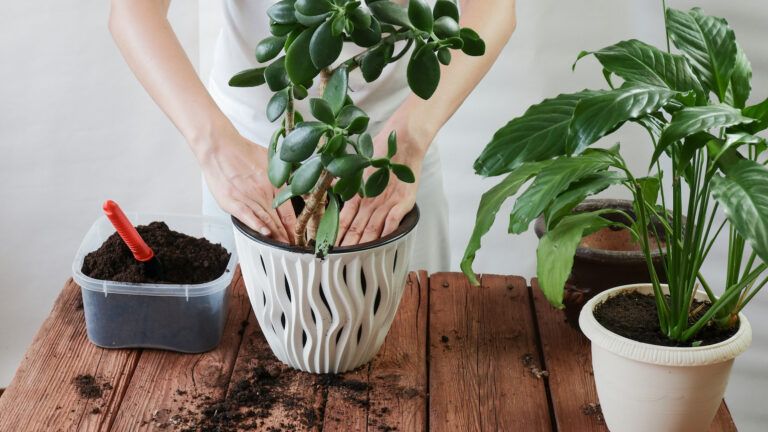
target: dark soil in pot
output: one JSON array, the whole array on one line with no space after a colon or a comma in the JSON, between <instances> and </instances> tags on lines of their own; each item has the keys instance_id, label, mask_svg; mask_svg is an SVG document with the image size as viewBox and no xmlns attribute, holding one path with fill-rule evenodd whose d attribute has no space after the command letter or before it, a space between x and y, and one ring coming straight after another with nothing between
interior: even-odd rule
<instances>
[{"instance_id":1,"label":"dark soil in pot","mask_svg":"<svg viewBox=\"0 0 768 432\"><path fill-rule=\"evenodd\" d=\"M215 280L224 273L231 254L219 244L214 244L203 238L197 238L171 230L164 222L153 222L148 225L136 226L137 230L144 240L153 250L163 266L162 277L156 278L146 272L145 265L135 260L130 250L116 232L110 236L99 249L90 253L85 257L82 269L83 274L96 279L120 282L142 283L198 284Z\"/></svg>"},{"instance_id":2,"label":"dark soil in pot","mask_svg":"<svg viewBox=\"0 0 768 432\"><path fill-rule=\"evenodd\" d=\"M607 329L619 335L639 342L662 346L683 347L690 347L695 343L699 346L711 345L728 339L736 333L739 328L722 329L713 324L707 325L690 341L686 343L681 343L668 339L660 329L655 301L653 296L634 292L625 292L611 297L604 302L596 306L593 313L597 321ZM692 324L709 309L711 303L695 300L691 308L689 323Z\"/></svg>"}]
</instances>

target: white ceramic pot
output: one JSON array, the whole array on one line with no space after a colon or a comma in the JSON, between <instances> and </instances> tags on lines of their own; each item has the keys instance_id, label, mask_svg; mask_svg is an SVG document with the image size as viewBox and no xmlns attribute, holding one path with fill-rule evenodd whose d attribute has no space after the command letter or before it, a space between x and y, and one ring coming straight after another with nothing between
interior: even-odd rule
<instances>
[{"instance_id":1,"label":"white ceramic pot","mask_svg":"<svg viewBox=\"0 0 768 432\"><path fill-rule=\"evenodd\" d=\"M370 361L381 347L399 306L408 272L413 240L413 231L419 219L418 209L414 208L406 217L397 231L377 241L352 247L335 248L323 259L317 258L313 253L267 239L233 218L235 237L243 278L256 318L269 345L276 358L294 368L313 373L338 373L351 370Z\"/></svg>"},{"instance_id":2,"label":"white ceramic pot","mask_svg":"<svg viewBox=\"0 0 768 432\"><path fill-rule=\"evenodd\" d=\"M748 348L751 342L751 327L746 317L740 313L740 327L736 334L727 340L713 345L687 348L666 347L637 342L611 332L598 323L593 314L594 307L613 296L629 290L651 295L653 291L651 284L633 284L607 290L590 300L584 307L580 315L579 323L582 331L592 342L592 360L595 380L602 411L608 428L613 432L702 432L708 430L723 398L734 359ZM707 300L706 294L699 292L696 299Z\"/></svg>"}]
</instances>

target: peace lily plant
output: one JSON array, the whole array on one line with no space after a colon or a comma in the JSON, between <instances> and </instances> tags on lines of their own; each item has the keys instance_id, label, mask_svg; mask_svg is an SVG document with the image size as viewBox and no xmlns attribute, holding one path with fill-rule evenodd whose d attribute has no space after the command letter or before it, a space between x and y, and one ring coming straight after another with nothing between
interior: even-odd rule
<instances>
[{"instance_id":1,"label":"peace lily plant","mask_svg":"<svg viewBox=\"0 0 768 432\"><path fill-rule=\"evenodd\" d=\"M405 284L413 242L412 232L418 221L418 208L407 214L396 231L376 241L355 246L333 247L338 235L340 208L354 196L373 197L382 193L393 175L403 182L415 182L414 174L409 167L391 161L397 150L396 132L389 133L385 155L375 155L369 116L354 103L349 74L358 73L369 83L378 79L387 65L408 56L407 83L414 93L425 100L432 96L439 84L442 66L451 64L452 49L475 56L484 54L485 44L474 30L459 27L459 9L453 1L439 0L431 8L425 0L409 0L407 7L389 0L352 1L348 0L281 0L267 10L271 35L255 46L255 57L263 65L232 76L229 85L243 87L266 85L274 93L266 107L267 118L277 124L269 146L268 178L279 191L272 205L276 207L290 199L303 200L294 230L295 246L264 238L234 218L235 238L246 288L261 330L276 357L292 367L313 373L336 373L351 370L371 360L383 342L397 310ZM354 45L356 54L340 60L343 45ZM309 113L300 113L297 100L309 98ZM320 97L309 97L314 83Z\"/></svg>"},{"instance_id":2,"label":"peace lily plant","mask_svg":"<svg viewBox=\"0 0 768 432\"><path fill-rule=\"evenodd\" d=\"M615 294L593 299L581 312L580 325L591 341L598 392L610 430L706 430L720 402L732 361L750 342L749 324L740 312L768 281L764 274L768 257L768 169L764 166L766 141L756 134L768 128L768 100L747 106L752 72L749 62L725 19L705 15L698 7L687 12L664 8L668 44L663 50L637 40L626 40L595 51L581 51L576 61L591 55L601 64L608 88L567 93L538 103L497 131L473 166L481 176L506 176L481 198L475 227L460 266L473 283L478 283L472 265L483 235L488 232L502 204L527 186L516 199L509 218L509 233L524 233L534 219L543 213L548 229L537 248L537 278L544 295L554 307L562 307L563 289L581 238L606 226L629 229L642 248L651 278L650 286L632 287L654 296L661 331L674 344L695 348L651 348L615 335L596 323L589 308ZM647 173L635 174L630 170L618 147L598 148L592 145L628 123L637 123L647 130L653 150ZM571 211L584 199L614 185L624 186L633 196L633 215L612 208L578 214ZM717 237L728 236L724 287L712 287L701 271ZM706 326L740 329L728 342L698 348L697 334ZM673 399L681 384L667 377L684 375L712 364L719 365L696 378L679 401ZM652 262L652 252L662 253L668 285L661 284ZM691 310L694 297L711 303L703 315ZM608 213L620 213L625 223L608 220ZM665 239L666 251L649 241L654 238ZM668 169L662 169L661 157L669 158ZM634 398L635 387L648 393ZM714 288L723 288L719 298ZM635 363L620 363L626 357ZM684 415L677 419L670 411Z\"/></svg>"}]
</instances>

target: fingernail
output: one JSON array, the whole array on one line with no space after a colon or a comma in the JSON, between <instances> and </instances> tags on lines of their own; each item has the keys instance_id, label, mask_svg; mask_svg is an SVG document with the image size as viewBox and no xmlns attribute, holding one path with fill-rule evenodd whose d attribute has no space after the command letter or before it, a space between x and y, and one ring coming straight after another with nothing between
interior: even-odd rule
<instances>
[{"instance_id":1,"label":"fingernail","mask_svg":"<svg viewBox=\"0 0 768 432\"><path fill-rule=\"evenodd\" d=\"M264 227L263 227L259 230L260 234L261 234L265 236L269 236L271 232L270 231L268 228Z\"/></svg>"}]
</instances>

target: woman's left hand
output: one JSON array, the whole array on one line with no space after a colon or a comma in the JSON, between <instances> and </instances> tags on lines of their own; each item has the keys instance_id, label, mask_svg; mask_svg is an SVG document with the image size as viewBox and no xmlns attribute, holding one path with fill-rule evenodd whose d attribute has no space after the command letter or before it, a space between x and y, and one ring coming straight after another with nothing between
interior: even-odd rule
<instances>
[{"instance_id":1,"label":"woman's left hand","mask_svg":"<svg viewBox=\"0 0 768 432\"><path fill-rule=\"evenodd\" d=\"M337 244L341 246L349 246L374 241L395 231L404 217L414 206L419 183L424 152L418 149L425 147L408 140L408 135L398 130L398 140L397 153L391 160L396 163L406 165L413 171L416 180L413 184L400 181L396 176L391 175L387 188L379 195L371 198L362 198L358 195L346 202L340 214L339 229ZM374 139L374 153L377 157L387 154L387 139L391 130L385 127ZM374 171L370 169L365 175L369 175Z\"/></svg>"}]
</instances>

